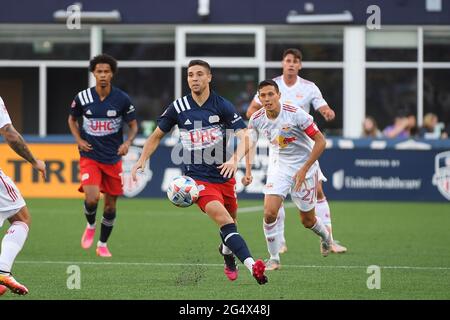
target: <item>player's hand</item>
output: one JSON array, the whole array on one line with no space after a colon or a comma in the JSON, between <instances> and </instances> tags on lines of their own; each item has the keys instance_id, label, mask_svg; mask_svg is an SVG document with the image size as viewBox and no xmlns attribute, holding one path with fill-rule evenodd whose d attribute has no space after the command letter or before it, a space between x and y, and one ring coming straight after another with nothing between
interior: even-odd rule
<instances>
[{"instance_id":1,"label":"player's hand","mask_svg":"<svg viewBox=\"0 0 450 320\"><path fill-rule=\"evenodd\" d=\"M305 181L307 171L303 169L303 167L299 170L298 170L294 177L295 181L294 191L296 192L300 191L301 187L301 186Z\"/></svg>"},{"instance_id":2,"label":"player's hand","mask_svg":"<svg viewBox=\"0 0 450 320\"><path fill-rule=\"evenodd\" d=\"M131 171L132 179L135 182L137 182L137 176L138 172L142 173L144 171L145 167L145 162L139 159L134 166L133 166Z\"/></svg>"},{"instance_id":3,"label":"player's hand","mask_svg":"<svg viewBox=\"0 0 450 320\"><path fill-rule=\"evenodd\" d=\"M80 150L85 152L89 152L89 151L93 150L92 145L87 142L86 140L80 139L80 141L78 141L78 145Z\"/></svg>"},{"instance_id":4,"label":"player's hand","mask_svg":"<svg viewBox=\"0 0 450 320\"><path fill-rule=\"evenodd\" d=\"M118 150L117 155L124 156L127 154L130 146L130 142L127 141L120 145L120 146Z\"/></svg>"},{"instance_id":5,"label":"player's hand","mask_svg":"<svg viewBox=\"0 0 450 320\"><path fill-rule=\"evenodd\" d=\"M325 120L327 121L331 121L334 120L335 116L335 112L329 107L324 107L320 112Z\"/></svg>"},{"instance_id":6,"label":"player's hand","mask_svg":"<svg viewBox=\"0 0 450 320\"><path fill-rule=\"evenodd\" d=\"M36 170L40 171L41 175L45 181L46 175L46 165L44 161L37 159L36 158L36 162L33 164L33 168L38 169Z\"/></svg>"},{"instance_id":7,"label":"player's hand","mask_svg":"<svg viewBox=\"0 0 450 320\"><path fill-rule=\"evenodd\" d=\"M221 170L220 173L221 175L226 178L233 178L237 170L237 163L233 158L217 167Z\"/></svg>"},{"instance_id":8,"label":"player's hand","mask_svg":"<svg viewBox=\"0 0 450 320\"><path fill-rule=\"evenodd\" d=\"M252 175L244 175L246 176L242 177L241 181L244 186L247 186L251 184L253 179Z\"/></svg>"}]
</instances>

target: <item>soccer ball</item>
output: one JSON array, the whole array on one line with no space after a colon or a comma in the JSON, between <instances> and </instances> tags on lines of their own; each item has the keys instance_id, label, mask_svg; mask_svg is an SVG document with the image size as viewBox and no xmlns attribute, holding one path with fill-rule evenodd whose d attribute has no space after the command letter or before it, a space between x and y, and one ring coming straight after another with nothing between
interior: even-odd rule
<instances>
[{"instance_id":1,"label":"soccer ball","mask_svg":"<svg viewBox=\"0 0 450 320\"><path fill-rule=\"evenodd\" d=\"M199 191L196 182L191 178L187 176L178 176L173 179L170 183L167 192L168 199L176 206L181 207L186 207L190 206L197 201L199 195Z\"/></svg>"}]
</instances>

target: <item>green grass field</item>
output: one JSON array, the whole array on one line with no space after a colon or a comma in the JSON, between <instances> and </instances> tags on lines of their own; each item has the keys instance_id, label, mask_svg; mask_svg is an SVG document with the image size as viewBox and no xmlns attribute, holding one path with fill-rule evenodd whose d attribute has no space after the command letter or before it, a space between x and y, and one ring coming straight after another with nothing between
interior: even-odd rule
<instances>
[{"instance_id":1,"label":"green grass field","mask_svg":"<svg viewBox=\"0 0 450 320\"><path fill-rule=\"evenodd\" d=\"M9 293L1 299L235 299L292 299L450 299L450 212L448 204L426 203L372 202L331 202L335 238L348 247L348 253L324 258L320 255L318 238L310 231L302 228L295 208L287 208L286 227L288 252L282 255L282 270L268 272L269 284L260 287L242 264L239 277L235 282L228 281L223 273L222 259L217 250L219 242L218 227L194 206L186 209L176 208L166 200L137 200L119 199L118 216L109 244L113 257L109 259L100 258L95 255L95 248L85 251L80 246L80 238L85 224L81 200L43 200L31 199L27 202L34 219L27 243L17 259L13 271L17 279L29 287L30 294L22 298ZM247 242L255 258L268 258L262 228L262 211L239 214L239 230ZM367 289L367 268L371 265L381 266L381 289ZM68 269L69 265L78 265L81 271L81 289L67 289ZM261 201L240 201L241 208L261 205Z\"/></svg>"}]
</instances>

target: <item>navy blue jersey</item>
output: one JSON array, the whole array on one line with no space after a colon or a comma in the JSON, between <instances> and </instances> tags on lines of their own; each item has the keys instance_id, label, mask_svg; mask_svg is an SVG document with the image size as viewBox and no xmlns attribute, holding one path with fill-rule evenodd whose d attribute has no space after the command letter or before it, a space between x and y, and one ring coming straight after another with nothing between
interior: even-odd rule
<instances>
[{"instance_id":1,"label":"navy blue jersey","mask_svg":"<svg viewBox=\"0 0 450 320\"><path fill-rule=\"evenodd\" d=\"M158 126L162 131L167 133L176 125L178 125L183 149L182 161L184 174L195 179L215 183L223 183L230 179L223 177L217 167L231 157L233 149L227 150L227 143L229 135L240 129L247 128L241 117L236 111L232 103L212 91L209 97L201 107L195 102L190 94L171 103L164 113L158 118Z\"/></svg>"},{"instance_id":2,"label":"navy blue jersey","mask_svg":"<svg viewBox=\"0 0 450 320\"><path fill-rule=\"evenodd\" d=\"M97 161L102 163L111 164L117 163L122 158L117 154L119 146L123 143L123 124L136 119L135 108L132 104L128 95L124 92L116 87L112 87L109 95L101 102L94 86L78 93L71 105L70 114L75 117L82 117L82 125L80 129L81 138L85 140L92 145L93 150L86 152L80 150L80 155Z\"/></svg>"}]
</instances>

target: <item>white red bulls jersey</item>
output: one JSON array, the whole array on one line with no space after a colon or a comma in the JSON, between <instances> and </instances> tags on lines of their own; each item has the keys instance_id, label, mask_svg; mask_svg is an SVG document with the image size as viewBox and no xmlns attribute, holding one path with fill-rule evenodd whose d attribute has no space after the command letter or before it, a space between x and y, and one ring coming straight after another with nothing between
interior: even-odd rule
<instances>
[{"instance_id":1,"label":"white red bulls jersey","mask_svg":"<svg viewBox=\"0 0 450 320\"><path fill-rule=\"evenodd\" d=\"M273 79L277 84L281 93L281 98L286 104L302 108L306 113L310 113L310 108L313 107L314 111L321 107L327 105L327 103L324 99L318 87L314 83L297 76L297 80L295 84L291 87L287 86L283 79L283 76L279 76ZM257 95L255 95L254 100L260 105L262 105Z\"/></svg>"},{"instance_id":2,"label":"white red bulls jersey","mask_svg":"<svg viewBox=\"0 0 450 320\"><path fill-rule=\"evenodd\" d=\"M11 121L5 105L4 102L0 96L0 128L1 128L8 124L11 124Z\"/></svg>"},{"instance_id":3,"label":"white red bulls jersey","mask_svg":"<svg viewBox=\"0 0 450 320\"><path fill-rule=\"evenodd\" d=\"M89 152L84 152L80 150L80 155L98 161L102 163L111 164L117 163L121 158L117 153L119 147L123 142L123 131L122 129L124 124L136 119L135 108L132 104L128 95L124 92L116 87L112 87L110 94L101 102L94 86L78 93L72 103L70 113L73 117L82 117L83 121L82 125L80 129L81 137L92 145L93 150Z\"/></svg>"},{"instance_id":4,"label":"white red bulls jersey","mask_svg":"<svg viewBox=\"0 0 450 320\"><path fill-rule=\"evenodd\" d=\"M270 143L271 155L269 158L269 165L268 174L275 174L278 172L292 176L302 167L309 157L312 149L314 145L314 141L310 138L314 136L319 130L313 120L312 116L308 114L301 108L281 103L281 109L277 119L269 119L264 108L260 109L251 116L248 127L253 141L257 140L259 135L264 135ZM318 161L309 170L307 177L310 172L314 172L318 167Z\"/></svg>"},{"instance_id":5,"label":"white red bulls jersey","mask_svg":"<svg viewBox=\"0 0 450 320\"><path fill-rule=\"evenodd\" d=\"M227 138L232 136L233 132L247 127L240 116L236 111L235 108L231 102L211 91L210 95L203 105L199 106L195 101L190 94L178 99L171 103L164 113L158 118L158 126L163 132L168 132L177 124L180 130L180 137L183 149L182 164L184 174L195 179L215 183L222 183L228 180L221 175L217 166L221 164L230 158L234 150L227 150Z\"/></svg>"}]
</instances>

